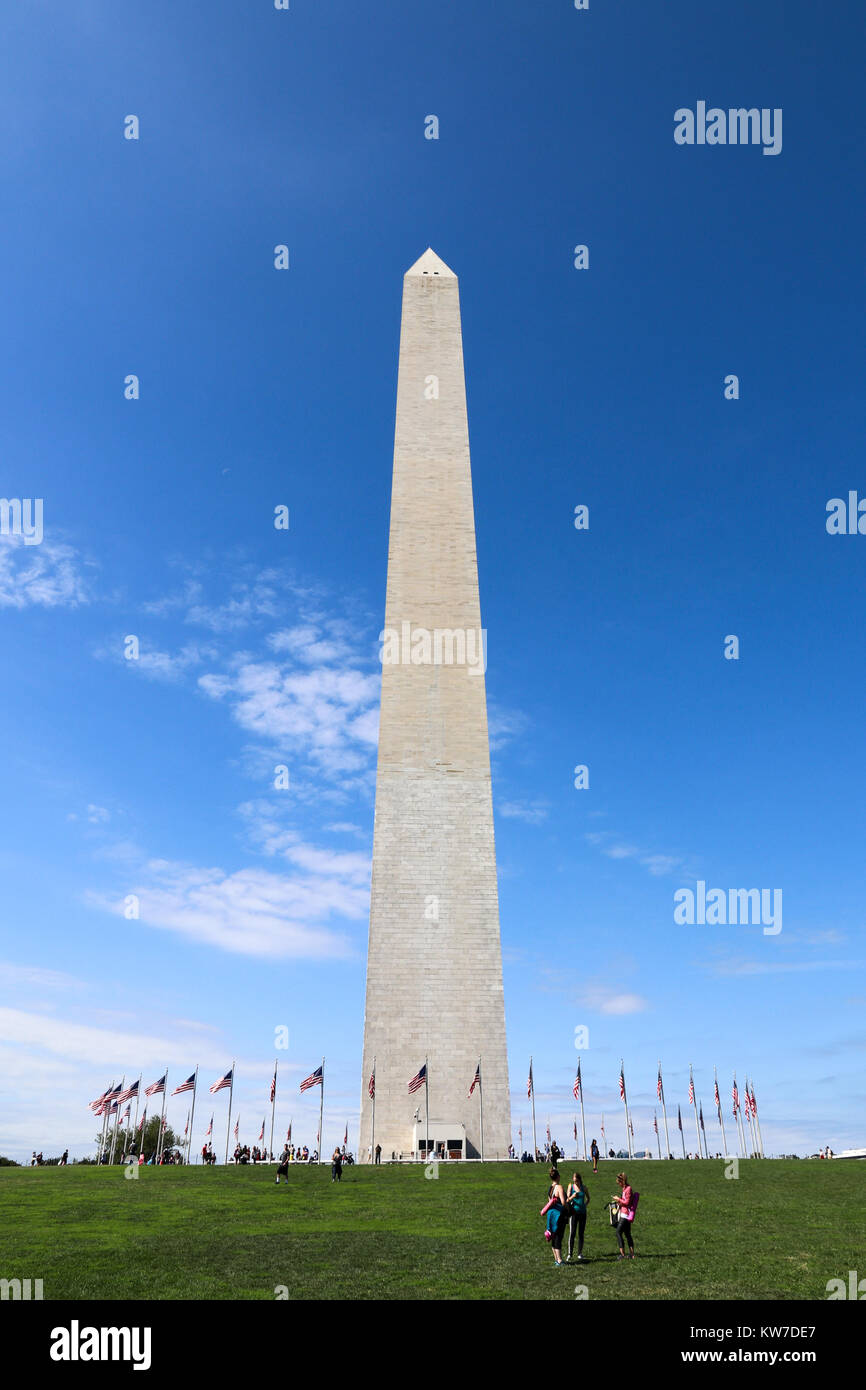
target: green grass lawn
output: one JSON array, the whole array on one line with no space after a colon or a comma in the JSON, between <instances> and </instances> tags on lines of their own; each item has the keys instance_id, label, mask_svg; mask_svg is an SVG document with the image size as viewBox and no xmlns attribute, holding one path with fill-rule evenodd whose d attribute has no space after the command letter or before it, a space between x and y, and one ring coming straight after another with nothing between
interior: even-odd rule
<instances>
[{"instance_id":1,"label":"green grass lawn","mask_svg":"<svg viewBox=\"0 0 866 1390\"><path fill-rule=\"evenodd\" d=\"M329 1167L292 1166L289 1186L275 1186L273 1167L146 1168L135 1181L125 1179L121 1168L0 1169L0 1278L42 1278L47 1299L273 1299L280 1284L292 1299L574 1299L577 1284L599 1299L826 1299L826 1282L864 1263L853 1219L839 1213L862 1209L863 1163L770 1161L740 1162L738 1180L725 1179L723 1161L635 1162L627 1168L641 1198L634 1230L638 1259L617 1263L615 1237L605 1212L622 1162L605 1161L596 1177L581 1163L591 1196L583 1263L556 1270L539 1215L549 1183L543 1165L440 1165L438 1179L428 1179L422 1165L347 1168L341 1185L331 1184Z\"/></svg>"}]
</instances>

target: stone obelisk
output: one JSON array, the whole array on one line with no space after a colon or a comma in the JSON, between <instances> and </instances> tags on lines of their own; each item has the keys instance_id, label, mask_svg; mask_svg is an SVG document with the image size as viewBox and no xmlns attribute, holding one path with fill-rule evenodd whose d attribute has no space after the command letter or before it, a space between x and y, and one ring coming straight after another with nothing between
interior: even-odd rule
<instances>
[{"instance_id":1,"label":"stone obelisk","mask_svg":"<svg viewBox=\"0 0 866 1390\"><path fill-rule=\"evenodd\" d=\"M491 1158L505 1158L510 1140L510 1110L485 681L486 645L481 626L458 279L430 248L404 276L382 674L365 1021L360 1151L365 1160L371 1141L370 1079L375 1061L375 1140L385 1158L438 1150L440 1144L464 1139L465 1157ZM409 1082L427 1061L428 1089L409 1094ZM483 1091L468 1095L480 1060Z\"/></svg>"}]
</instances>

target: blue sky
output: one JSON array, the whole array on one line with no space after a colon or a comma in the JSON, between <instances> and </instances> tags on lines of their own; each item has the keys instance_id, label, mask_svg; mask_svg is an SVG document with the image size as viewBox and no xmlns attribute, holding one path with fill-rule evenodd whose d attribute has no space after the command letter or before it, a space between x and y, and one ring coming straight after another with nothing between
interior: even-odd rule
<instances>
[{"instance_id":1,"label":"blue sky","mask_svg":"<svg viewBox=\"0 0 866 1390\"><path fill-rule=\"evenodd\" d=\"M0 536L0 698L5 736L1 803L0 1152L86 1152L95 1127L84 1105L121 1072L215 1079L236 1056L241 1133L252 1143L265 1113L276 1027L289 1027L276 1124L313 1143L319 1100L297 1083L327 1055L325 1144L357 1131L379 669L402 274L429 243L460 276L490 718L514 1126L527 1128L526 1071L534 1053L539 1126L570 1136L576 1026L590 1030L583 1057L588 1129L624 1143L616 1080L624 1056L638 1148L651 1141L657 1058L663 1059L669 1111L686 1102L690 1060L715 1148L711 1072L754 1076L766 1149L807 1152L864 1143L863 603L866 538L826 534L826 501L866 487L862 458L862 197L859 94L863 20L856 7L738 0L711 18L690 4L397 4L194 5L44 2L4 16L0 165L7 206L3 232L0 495L45 499L42 544ZM674 111L698 104L783 109L783 151L674 144ZM672 895L701 878L711 887L782 889L784 927L676 925ZM225 1096L199 1101L200 1119L225 1117ZM289 765L291 789L273 790L276 764ZM273 247L289 245L290 270L275 271ZM590 506L589 531L573 529L576 504ZM740 637L740 660L724 660L725 635ZM572 787L577 763L590 767L589 791ZM126 115L140 117L139 141L122 138ZM589 246L589 270L574 270L574 245ZM139 895L141 919L125 921L123 900ZM273 529L276 505L290 507L290 530ZM140 400L123 399L127 374L140 377ZM439 115L439 141L423 138L426 115ZM123 659L126 636L139 637L140 660ZM739 376L740 399L723 398L727 374Z\"/></svg>"}]
</instances>

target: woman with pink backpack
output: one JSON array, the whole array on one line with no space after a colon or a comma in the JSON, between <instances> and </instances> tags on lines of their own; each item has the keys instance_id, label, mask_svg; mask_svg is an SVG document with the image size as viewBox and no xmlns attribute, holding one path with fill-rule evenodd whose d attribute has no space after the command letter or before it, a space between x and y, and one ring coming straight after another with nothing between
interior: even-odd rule
<instances>
[{"instance_id":1,"label":"woman with pink backpack","mask_svg":"<svg viewBox=\"0 0 866 1390\"><path fill-rule=\"evenodd\" d=\"M616 1204L618 1208L616 1231L619 1250L618 1259L625 1258L624 1240L629 1244L630 1258L635 1259L635 1252L632 1234L632 1227L640 1194L632 1189L625 1173L620 1173L616 1180L621 1189L621 1195L612 1198L612 1203Z\"/></svg>"}]
</instances>

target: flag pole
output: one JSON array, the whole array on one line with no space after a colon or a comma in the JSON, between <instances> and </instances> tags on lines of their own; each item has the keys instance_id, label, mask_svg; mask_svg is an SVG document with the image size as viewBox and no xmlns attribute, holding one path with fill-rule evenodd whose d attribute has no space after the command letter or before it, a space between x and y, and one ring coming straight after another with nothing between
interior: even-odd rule
<instances>
[{"instance_id":1,"label":"flag pole","mask_svg":"<svg viewBox=\"0 0 866 1390\"><path fill-rule=\"evenodd\" d=\"M584 1162L587 1162L586 1134L585 1121L583 1091L582 1079L581 1078L580 1095L581 1125L582 1129L583 1153Z\"/></svg>"},{"instance_id":2,"label":"flag pole","mask_svg":"<svg viewBox=\"0 0 866 1390\"><path fill-rule=\"evenodd\" d=\"M700 1116L700 1122L703 1138L703 1153L705 1158L709 1159L708 1147L706 1135L706 1130L702 1112L702 1103L699 1098Z\"/></svg>"},{"instance_id":3,"label":"flag pole","mask_svg":"<svg viewBox=\"0 0 866 1390\"><path fill-rule=\"evenodd\" d=\"M754 1097L753 1080L752 1081L752 1098L754 1102L753 1109L755 1122L757 1127L758 1139L758 1146L761 1159L764 1154L761 1130L756 1101Z\"/></svg>"},{"instance_id":4,"label":"flag pole","mask_svg":"<svg viewBox=\"0 0 866 1390\"><path fill-rule=\"evenodd\" d=\"M668 1124L666 1112L666 1104L664 1092L663 1079L661 1080L661 1098L663 1110L663 1114L666 1142L666 1158L670 1156L671 1152L669 1142ZM659 1079L662 1075L661 1070L661 1063L659 1058Z\"/></svg>"},{"instance_id":5,"label":"flag pole","mask_svg":"<svg viewBox=\"0 0 866 1390\"><path fill-rule=\"evenodd\" d=\"M102 1134L100 1138L98 1154L98 1164L101 1165L102 1158L105 1146L105 1139L110 1109L110 1103L107 1107L103 1104L103 1123ZM113 1095L114 1087L113 1079L106 1093L107 1096Z\"/></svg>"},{"instance_id":6,"label":"flag pole","mask_svg":"<svg viewBox=\"0 0 866 1390\"><path fill-rule=\"evenodd\" d=\"M226 1167L228 1162L229 1137L230 1133L230 1124L232 1109L233 1087L235 1064L234 1058L231 1071L230 1092L229 1109L228 1113L225 1156L225 1161Z\"/></svg>"},{"instance_id":7,"label":"flag pole","mask_svg":"<svg viewBox=\"0 0 866 1390\"><path fill-rule=\"evenodd\" d=\"M654 1109L654 1126L657 1138L657 1144L658 1148L659 1160L661 1160L660 1139L657 1123L657 1114Z\"/></svg>"},{"instance_id":8,"label":"flag pole","mask_svg":"<svg viewBox=\"0 0 866 1390\"><path fill-rule=\"evenodd\" d=\"M533 1154L533 1162L537 1161L538 1152L536 1128L535 1099L535 1094L533 1070L533 1059L531 1055L530 1060L530 1089L532 1105Z\"/></svg>"},{"instance_id":9,"label":"flag pole","mask_svg":"<svg viewBox=\"0 0 866 1390\"><path fill-rule=\"evenodd\" d=\"M162 1105L162 1113L158 1138L157 1164L160 1164L163 1148L164 1122L166 1098L168 1089L168 1070L167 1067L164 1076L163 1098Z\"/></svg>"},{"instance_id":10,"label":"flag pole","mask_svg":"<svg viewBox=\"0 0 866 1390\"><path fill-rule=\"evenodd\" d=\"M141 1073L139 1079L136 1097L136 1107L135 1118L133 1124L133 1143L132 1147L134 1148L136 1143L137 1127L141 1089L141 1085L143 1078L143 1073Z\"/></svg>"},{"instance_id":11,"label":"flag pole","mask_svg":"<svg viewBox=\"0 0 866 1390\"><path fill-rule=\"evenodd\" d=\"M197 1081L199 1068L197 1064L195 1073L189 1129L189 1134L187 1162L192 1163L192 1147L195 1107L197 1088Z\"/></svg>"},{"instance_id":12,"label":"flag pole","mask_svg":"<svg viewBox=\"0 0 866 1390\"><path fill-rule=\"evenodd\" d=\"M319 1136L318 1147L318 1161L321 1165L322 1160L323 1140L323 1113L324 1091L325 1069L325 1058L323 1055L322 1062L322 1080L321 1085L320 1108Z\"/></svg>"},{"instance_id":13,"label":"flag pole","mask_svg":"<svg viewBox=\"0 0 866 1390\"><path fill-rule=\"evenodd\" d=\"M746 1137L745 1125L743 1119L743 1111L742 1102L740 1102L739 1111L739 1115L740 1125L743 1142L744 1156L748 1157L749 1155L748 1141Z\"/></svg>"},{"instance_id":14,"label":"flag pole","mask_svg":"<svg viewBox=\"0 0 866 1390\"><path fill-rule=\"evenodd\" d=\"M692 1063L690 1061L690 1098L694 1108L696 1128L696 1134L698 1141L698 1158L702 1157L702 1151L698 1114L698 1102L694 1087Z\"/></svg>"},{"instance_id":15,"label":"flag pole","mask_svg":"<svg viewBox=\"0 0 866 1390\"><path fill-rule=\"evenodd\" d=\"M480 1118L481 1154L481 1161L484 1161L483 1121L483 1082L481 1078L481 1058L479 1058L478 1066L479 1082L479 1096Z\"/></svg>"},{"instance_id":16,"label":"flag pole","mask_svg":"<svg viewBox=\"0 0 866 1390\"><path fill-rule=\"evenodd\" d=\"M109 1161L110 1165L114 1163L115 1150L120 1118L120 1106L118 1101L118 1111L112 1138ZM120 1094L122 1094L125 1080L125 1073L122 1078Z\"/></svg>"},{"instance_id":17,"label":"flag pole","mask_svg":"<svg viewBox=\"0 0 866 1390\"><path fill-rule=\"evenodd\" d=\"M722 1133L723 1143L723 1155L727 1158L727 1143L725 1134L722 1110L718 1089L717 1070L714 1065L714 1081L715 1095L717 1106L717 1113Z\"/></svg>"},{"instance_id":18,"label":"flag pole","mask_svg":"<svg viewBox=\"0 0 866 1390\"><path fill-rule=\"evenodd\" d=\"M681 1136L681 1142L683 1154L683 1158L685 1161L686 1153L684 1143L684 1134L681 1119L681 1110L678 1103L678 1125Z\"/></svg>"},{"instance_id":19,"label":"flag pole","mask_svg":"<svg viewBox=\"0 0 866 1390\"><path fill-rule=\"evenodd\" d=\"M274 1093L272 1101L272 1115L270 1131L269 1150L269 1160L273 1160L273 1138L275 1114L276 1084L278 1060L279 1059L275 1058L274 1079Z\"/></svg>"},{"instance_id":20,"label":"flag pole","mask_svg":"<svg viewBox=\"0 0 866 1390\"><path fill-rule=\"evenodd\" d=\"M746 1105L746 1110L748 1122L751 1147L753 1155L757 1156L757 1141L753 1117L751 1111L751 1106L749 1098L749 1081L747 1076L745 1083Z\"/></svg>"},{"instance_id":21,"label":"flag pole","mask_svg":"<svg viewBox=\"0 0 866 1390\"><path fill-rule=\"evenodd\" d=\"M429 1059L425 1056L425 1154L427 1162L430 1162L429 1153Z\"/></svg>"},{"instance_id":22,"label":"flag pole","mask_svg":"<svg viewBox=\"0 0 866 1390\"><path fill-rule=\"evenodd\" d=\"M623 1088L623 1097L626 1121L627 1137L627 1148L630 1161L632 1157L632 1139L627 1100L627 1094L624 1075L624 1059L621 1059L621 1072Z\"/></svg>"},{"instance_id":23,"label":"flag pole","mask_svg":"<svg viewBox=\"0 0 866 1390\"><path fill-rule=\"evenodd\" d=\"M741 1106L737 1094L737 1100L734 1106L734 1118L738 1137L739 1145L742 1151L742 1156L746 1158L746 1150L745 1139L742 1126ZM738 1091L736 1084L736 1073L734 1073L733 1084L733 1089Z\"/></svg>"}]
</instances>

